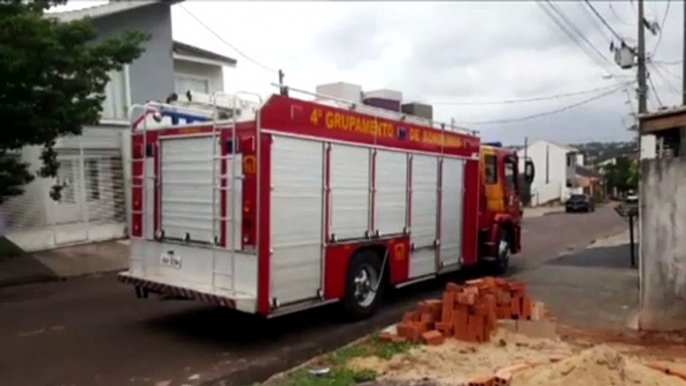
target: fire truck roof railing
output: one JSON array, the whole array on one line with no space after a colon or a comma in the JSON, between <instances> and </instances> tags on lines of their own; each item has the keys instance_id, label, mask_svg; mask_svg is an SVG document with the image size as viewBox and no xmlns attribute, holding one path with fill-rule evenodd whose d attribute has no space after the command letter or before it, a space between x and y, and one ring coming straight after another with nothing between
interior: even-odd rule
<instances>
[{"instance_id":1,"label":"fire truck roof railing","mask_svg":"<svg viewBox=\"0 0 686 386\"><path fill-rule=\"evenodd\" d=\"M383 117L389 119L404 121L408 119L418 124L423 124L439 130L443 130L457 132L465 134L479 136L479 131L457 126L442 122L419 117L363 104L358 102L352 101L290 87L272 82L272 86L280 88L282 94L288 95L288 91L292 91L317 98L312 102L322 104L327 104L326 101L337 102L336 107L345 108Z\"/></svg>"},{"instance_id":2,"label":"fire truck roof railing","mask_svg":"<svg viewBox=\"0 0 686 386\"><path fill-rule=\"evenodd\" d=\"M158 123L147 129L154 129L169 126L169 123L174 126L179 124L188 125L200 124L215 120L215 124L230 125L236 122L240 122L254 120L257 113L262 106L258 103L238 98L240 94L249 94L240 92L235 95L236 100L231 103L237 114L236 121L231 117L224 117L220 114L216 114L218 108L224 108L227 103L218 103L219 97L226 99L229 95L225 93L217 93L197 98L200 93L196 93L192 101L178 101L182 103L173 104L154 102L143 105L132 106L130 113L134 130L150 116ZM406 121L419 125L429 126L435 129L461 133L469 135L479 136L478 131L402 113L362 104L358 102L333 97L273 83L272 86L279 87L281 94L288 96L289 92L293 92L316 98L312 102L325 105L352 110L392 120ZM134 107L143 108L142 113L136 116L132 114ZM162 123L164 116L172 120L167 124Z\"/></svg>"}]
</instances>

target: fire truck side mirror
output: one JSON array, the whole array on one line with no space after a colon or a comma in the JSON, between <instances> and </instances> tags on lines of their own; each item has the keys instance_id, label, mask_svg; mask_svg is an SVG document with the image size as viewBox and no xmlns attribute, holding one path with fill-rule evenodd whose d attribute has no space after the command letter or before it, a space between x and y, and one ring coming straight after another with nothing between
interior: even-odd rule
<instances>
[{"instance_id":1,"label":"fire truck side mirror","mask_svg":"<svg viewBox=\"0 0 686 386\"><path fill-rule=\"evenodd\" d=\"M535 174L535 169L533 161L529 160L525 160L524 171L524 177L525 181L527 184L531 184L534 178Z\"/></svg>"}]
</instances>

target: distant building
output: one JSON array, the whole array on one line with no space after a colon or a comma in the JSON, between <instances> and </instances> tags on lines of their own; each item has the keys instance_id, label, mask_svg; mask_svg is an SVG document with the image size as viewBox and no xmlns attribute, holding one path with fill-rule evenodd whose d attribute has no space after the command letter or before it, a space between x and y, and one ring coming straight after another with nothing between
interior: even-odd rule
<instances>
[{"instance_id":1,"label":"distant building","mask_svg":"<svg viewBox=\"0 0 686 386\"><path fill-rule=\"evenodd\" d=\"M579 162L577 158L581 152L577 149L566 145L541 140L535 142L524 149L518 151L518 155L522 160L525 153L534 162L535 176L531 186L531 204L535 206L557 201L564 202L572 193L580 193L581 189L578 185L576 177L576 170Z\"/></svg>"},{"instance_id":2,"label":"distant building","mask_svg":"<svg viewBox=\"0 0 686 386\"><path fill-rule=\"evenodd\" d=\"M604 182L603 175L598 172L582 166L577 166L576 171L576 178L578 187L581 189L583 193L593 197L603 197L605 193L604 188Z\"/></svg>"}]
</instances>

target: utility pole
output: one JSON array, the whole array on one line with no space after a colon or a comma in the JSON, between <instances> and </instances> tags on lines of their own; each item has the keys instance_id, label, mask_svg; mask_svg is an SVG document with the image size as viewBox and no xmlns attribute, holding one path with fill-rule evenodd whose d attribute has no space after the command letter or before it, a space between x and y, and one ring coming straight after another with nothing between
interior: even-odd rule
<instances>
[{"instance_id":1,"label":"utility pole","mask_svg":"<svg viewBox=\"0 0 686 386\"><path fill-rule=\"evenodd\" d=\"M638 70L637 74L638 88L638 114L639 116L647 111L647 87L646 66L645 43L644 12L644 0L637 0L638 13L638 37L637 58ZM637 116L637 137L638 159L640 159L642 151L642 137L640 121Z\"/></svg>"},{"instance_id":2,"label":"utility pole","mask_svg":"<svg viewBox=\"0 0 686 386\"><path fill-rule=\"evenodd\" d=\"M647 112L647 103L646 66L645 43L644 12L644 0L638 0L637 4L638 8L638 50L637 54L638 66L638 113L641 114Z\"/></svg>"}]
</instances>

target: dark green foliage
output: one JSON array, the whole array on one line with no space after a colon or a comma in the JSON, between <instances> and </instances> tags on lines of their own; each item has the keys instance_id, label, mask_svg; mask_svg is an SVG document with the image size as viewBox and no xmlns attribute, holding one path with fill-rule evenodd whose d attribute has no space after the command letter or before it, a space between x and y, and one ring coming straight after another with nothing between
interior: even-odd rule
<instances>
[{"instance_id":1,"label":"dark green foliage","mask_svg":"<svg viewBox=\"0 0 686 386\"><path fill-rule=\"evenodd\" d=\"M612 164L606 166L605 173L606 184L609 189L617 188L618 192L626 192L629 190L635 190L638 186L638 162L623 156L616 158L616 162L613 166Z\"/></svg>"},{"instance_id":2,"label":"dark green foliage","mask_svg":"<svg viewBox=\"0 0 686 386\"><path fill-rule=\"evenodd\" d=\"M143 44L148 38L144 33L137 31L126 31L117 37L95 42L97 31L89 20L59 22L43 12L52 6L64 4L66 0L33 0L29 2L17 0L0 1L0 92L0 117L2 121L0 132L0 203L11 197L22 193L22 187L34 178L25 164L15 157L8 156L7 152L29 145L38 145L44 148L41 158L43 163L38 173L39 177L54 177L59 167L53 147L57 138L67 135L79 135L84 125L96 124L99 120L105 87L109 79L108 72L122 69L123 65L131 62L143 52ZM53 198L59 196L59 192L55 190Z\"/></svg>"}]
</instances>

